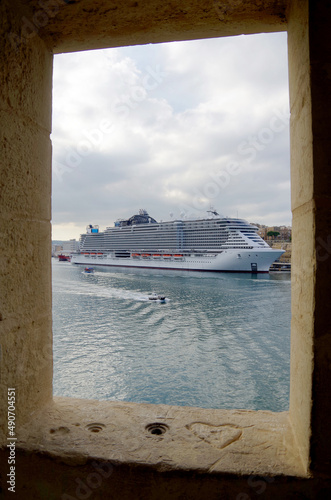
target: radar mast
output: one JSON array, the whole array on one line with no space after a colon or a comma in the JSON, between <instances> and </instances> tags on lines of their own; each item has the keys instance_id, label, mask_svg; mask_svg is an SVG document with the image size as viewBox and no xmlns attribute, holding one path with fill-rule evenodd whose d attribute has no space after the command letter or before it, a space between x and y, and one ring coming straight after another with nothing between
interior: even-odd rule
<instances>
[{"instance_id":1,"label":"radar mast","mask_svg":"<svg viewBox=\"0 0 331 500\"><path fill-rule=\"evenodd\" d=\"M210 205L210 209L206 211L208 212L206 213L210 213L214 215L215 216L219 216L219 214L212 205L211 207Z\"/></svg>"}]
</instances>

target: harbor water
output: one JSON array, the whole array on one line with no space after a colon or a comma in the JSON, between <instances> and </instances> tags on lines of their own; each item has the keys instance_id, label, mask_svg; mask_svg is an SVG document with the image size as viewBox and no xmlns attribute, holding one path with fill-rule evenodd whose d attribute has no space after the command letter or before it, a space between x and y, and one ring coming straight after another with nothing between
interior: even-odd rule
<instances>
[{"instance_id":1,"label":"harbor water","mask_svg":"<svg viewBox=\"0 0 331 500\"><path fill-rule=\"evenodd\" d=\"M290 364L290 277L289 273L269 274L208 273L97 267L94 273L85 275L83 267L52 259L53 285L54 385L54 395L90 399L127 401L192 406L207 408L243 408L257 410L283 411L288 409ZM162 293L168 299L165 304L147 299L150 292Z\"/></svg>"}]
</instances>

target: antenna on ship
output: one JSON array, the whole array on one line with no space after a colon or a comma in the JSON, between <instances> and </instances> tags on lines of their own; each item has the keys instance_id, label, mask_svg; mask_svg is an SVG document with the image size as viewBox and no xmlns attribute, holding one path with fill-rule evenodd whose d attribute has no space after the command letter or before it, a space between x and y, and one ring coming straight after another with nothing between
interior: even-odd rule
<instances>
[{"instance_id":1,"label":"antenna on ship","mask_svg":"<svg viewBox=\"0 0 331 500\"><path fill-rule=\"evenodd\" d=\"M218 216L219 214L212 205L211 207L210 205L210 209L206 211L208 212L206 213L210 213L214 215L214 216Z\"/></svg>"}]
</instances>

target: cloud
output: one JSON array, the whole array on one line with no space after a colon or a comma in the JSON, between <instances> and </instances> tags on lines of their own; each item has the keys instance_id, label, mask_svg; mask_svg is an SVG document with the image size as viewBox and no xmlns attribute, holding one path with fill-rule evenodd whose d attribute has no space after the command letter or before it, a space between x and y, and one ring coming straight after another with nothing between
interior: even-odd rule
<instances>
[{"instance_id":1,"label":"cloud","mask_svg":"<svg viewBox=\"0 0 331 500\"><path fill-rule=\"evenodd\" d=\"M274 224L290 224L289 147L288 112L288 81L286 51L286 34L279 33L141 46L55 56L53 123L53 221L59 233L68 234L68 226L73 228L72 237L77 237L87 223L98 223L103 229L119 217L128 217L145 207L154 218L166 220L171 212L178 216L183 210L201 216L211 203L222 213L251 220Z\"/></svg>"}]
</instances>

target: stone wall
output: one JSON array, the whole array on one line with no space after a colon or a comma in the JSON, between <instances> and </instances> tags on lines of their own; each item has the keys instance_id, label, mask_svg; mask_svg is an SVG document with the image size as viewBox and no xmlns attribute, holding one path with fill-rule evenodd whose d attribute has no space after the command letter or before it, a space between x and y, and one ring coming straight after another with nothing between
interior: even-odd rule
<instances>
[{"instance_id":1,"label":"stone wall","mask_svg":"<svg viewBox=\"0 0 331 500\"><path fill-rule=\"evenodd\" d=\"M0 320L2 353L1 364L1 432L6 430L5 406L7 387L16 387L19 404L18 423L23 422L30 413L52 398L52 387L51 288L50 243L51 193L51 144L50 140L51 120L52 55L40 38L36 36L16 50L8 36L10 32L21 32L22 13L17 8L14 13L9 3L2 2L0 6L1 12L1 40L0 44L1 70L0 90L1 94L1 171L0 182L1 204L0 221L1 227L0 250L1 259L0 292L1 299Z\"/></svg>"}]
</instances>

